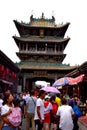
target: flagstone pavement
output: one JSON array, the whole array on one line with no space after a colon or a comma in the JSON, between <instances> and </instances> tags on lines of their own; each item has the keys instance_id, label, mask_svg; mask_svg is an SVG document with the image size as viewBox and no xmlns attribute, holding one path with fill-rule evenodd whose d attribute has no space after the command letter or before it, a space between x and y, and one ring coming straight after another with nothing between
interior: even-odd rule
<instances>
[{"instance_id":1,"label":"flagstone pavement","mask_svg":"<svg viewBox=\"0 0 87 130\"><path fill-rule=\"evenodd\" d=\"M82 117L78 122L79 128L79 130L87 130L87 125L84 125L81 121L81 120L85 120L86 124L87 122L87 120L84 119L87 119L87 115L86 117ZM22 129L20 130L26 130L26 126L25 117L22 122ZM32 130L32 128L30 129Z\"/></svg>"}]
</instances>

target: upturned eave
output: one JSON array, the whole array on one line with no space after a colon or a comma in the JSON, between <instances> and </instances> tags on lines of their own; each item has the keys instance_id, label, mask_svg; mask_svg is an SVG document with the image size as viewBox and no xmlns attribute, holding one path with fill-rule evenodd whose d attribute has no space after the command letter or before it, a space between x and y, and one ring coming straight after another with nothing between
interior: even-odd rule
<instances>
[{"instance_id":1,"label":"upturned eave","mask_svg":"<svg viewBox=\"0 0 87 130\"><path fill-rule=\"evenodd\" d=\"M13 36L14 39L18 46L20 42L21 43L26 43L27 41L27 43L31 42L29 43L33 42L34 43L35 42L40 43L38 42L43 43L49 43L47 44L52 43L69 43L67 42L71 39L69 37L62 39L64 38L60 39L62 38L51 37L47 37L41 38L38 36L22 37Z\"/></svg>"},{"instance_id":2,"label":"upturned eave","mask_svg":"<svg viewBox=\"0 0 87 130\"><path fill-rule=\"evenodd\" d=\"M64 37L65 34L67 30L69 25L71 24L68 22L65 24L61 24L53 26L55 27L47 26L40 26L42 25L38 26L33 26L28 23L20 22L16 21L18 20L13 20L18 31L21 36L27 35L29 32L29 30L36 29L36 30L39 29L49 29L50 31L57 30L57 34L55 35Z\"/></svg>"},{"instance_id":3,"label":"upturned eave","mask_svg":"<svg viewBox=\"0 0 87 130\"><path fill-rule=\"evenodd\" d=\"M16 65L21 69L27 69L40 70L58 70L62 71L73 70L77 67L73 66L70 66L56 63L43 63L39 62L41 63L37 62L21 62Z\"/></svg>"}]
</instances>

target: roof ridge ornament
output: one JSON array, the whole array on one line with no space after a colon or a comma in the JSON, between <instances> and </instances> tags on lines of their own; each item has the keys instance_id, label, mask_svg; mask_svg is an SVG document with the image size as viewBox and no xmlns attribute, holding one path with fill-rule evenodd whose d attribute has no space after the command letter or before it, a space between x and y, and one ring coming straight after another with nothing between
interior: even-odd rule
<instances>
[{"instance_id":1,"label":"roof ridge ornament","mask_svg":"<svg viewBox=\"0 0 87 130\"><path fill-rule=\"evenodd\" d=\"M44 13L42 11L42 19L44 19Z\"/></svg>"},{"instance_id":2,"label":"roof ridge ornament","mask_svg":"<svg viewBox=\"0 0 87 130\"><path fill-rule=\"evenodd\" d=\"M33 13L30 17L30 21L34 20L33 19Z\"/></svg>"},{"instance_id":3,"label":"roof ridge ornament","mask_svg":"<svg viewBox=\"0 0 87 130\"><path fill-rule=\"evenodd\" d=\"M52 21L54 22L55 21L55 17L53 15L52 17Z\"/></svg>"},{"instance_id":4,"label":"roof ridge ornament","mask_svg":"<svg viewBox=\"0 0 87 130\"><path fill-rule=\"evenodd\" d=\"M52 14L52 21L55 22L54 11L53 9Z\"/></svg>"},{"instance_id":5,"label":"roof ridge ornament","mask_svg":"<svg viewBox=\"0 0 87 130\"><path fill-rule=\"evenodd\" d=\"M34 15L33 9L31 12L30 21L34 20L33 19L33 13Z\"/></svg>"}]
</instances>

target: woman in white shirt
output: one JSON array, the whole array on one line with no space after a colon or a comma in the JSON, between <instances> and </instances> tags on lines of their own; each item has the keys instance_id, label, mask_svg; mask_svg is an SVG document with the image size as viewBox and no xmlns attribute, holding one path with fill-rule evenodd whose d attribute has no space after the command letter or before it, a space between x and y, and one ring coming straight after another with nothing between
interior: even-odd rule
<instances>
[{"instance_id":1,"label":"woman in white shirt","mask_svg":"<svg viewBox=\"0 0 87 130\"><path fill-rule=\"evenodd\" d=\"M13 97L11 93L5 93L4 98L3 107L2 105L1 112L2 121L1 126L3 123L4 125L0 127L2 127L2 130L11 130L9 129L13 130L16 130L16 128L14 128L11 124L6 121L6 117L12 112L10 108L13 107Z\"/></svg>"}]
</instances>

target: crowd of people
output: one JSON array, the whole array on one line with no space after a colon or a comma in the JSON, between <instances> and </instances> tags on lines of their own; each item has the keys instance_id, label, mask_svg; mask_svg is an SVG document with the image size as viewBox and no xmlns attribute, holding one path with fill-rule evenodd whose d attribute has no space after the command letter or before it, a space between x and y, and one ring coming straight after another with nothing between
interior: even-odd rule
<instances>
[{"instance_id":1,"label":"crowd of people","mask_svg":"<svg viewBox=\"0 0 87 130\"><path fill-rule=\"evenodd\" d=\"M77 116L73 107L75 105L79 106L80 105L80 101L78 97L79 96L75 94L72 98L66 99L66 97L64 96L60 96L60 94L53 94L47 93L43 90L31 90L31 92L23 92L19 94L13 94L9 91L11 90L7 90L4 94L0 94L0 130L21 130L22 126L22 121L25 117L26 130L30 130L31 127L32 129L33 130L77 130L79 129L78 124L78 116Z\"/></svg>"}]
</instances>

